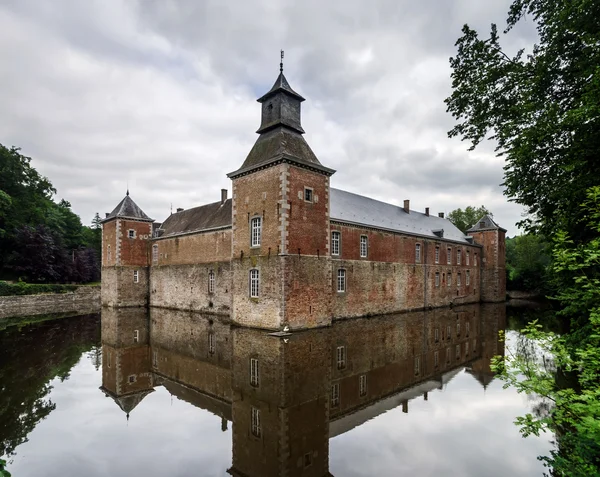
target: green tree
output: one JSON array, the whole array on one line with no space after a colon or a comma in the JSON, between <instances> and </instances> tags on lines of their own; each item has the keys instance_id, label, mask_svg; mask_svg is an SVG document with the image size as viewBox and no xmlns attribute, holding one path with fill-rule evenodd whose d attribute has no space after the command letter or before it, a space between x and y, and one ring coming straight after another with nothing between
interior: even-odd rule
<instances>
[{"instance_id":1,"label":"green tree","mask_svg":"<svg viewBox=\"0 0 600 477\"><path fill-rule=\"evenodd\" d=\"M511 56L503 50L497 27L493 24L488 38L480 38L477 32L465 25L457 42L457 55L450 59L453 92L446 100L447 110L458 120L449 137L457 136L470 142L473 150L486 136L495 141L498 154L506 158L505 173L505 192L510 199L526 206L530 215L522 224L531 230L539 229L548 237L557 229L569 230L574 241L584 240L586 231L579 219L582 213L578 206L585 198L585 190L600 183L600 44L600 2L593 0L552 1L546 0L514 0L510 8L505 36L527 15L536 22L539 41L527 55L523 49Z\"/></svg>"},{"instance_id":2,"label":"green tree","mask_svg":"<svg viewBox=\"0 0 600 477\"><path fill-rule=\"evenodd\" d=\"M548 274L550 263L550 245L544 238L539 235L533 234L525 234L506 240L506 266L508 274L507 279L507 288L513 290L523 290L541 293L545 293L549 291Z\"/></svg>"},{"instance_id":3,"label":"green tree","mask_svg":"<svg viewBox=\"0 0 600 477\"><path fill-rule=\"evenodd\" d=\"M476 223L481 218L485 215L492 215L486 207L482 205L479 207L467 206L464 210L460 208L454 210L449 213L447 218L458 228L464 233Z\"/></svg>"}]
</instances>

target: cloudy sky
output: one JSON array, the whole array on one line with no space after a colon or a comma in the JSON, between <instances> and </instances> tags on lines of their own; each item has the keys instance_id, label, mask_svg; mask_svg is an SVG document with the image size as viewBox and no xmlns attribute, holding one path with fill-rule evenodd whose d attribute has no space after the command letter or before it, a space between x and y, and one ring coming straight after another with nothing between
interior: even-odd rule
<instances>
[{"instance_id":1,"label":"cloudy sky","mask_svg":"<svg viewBox=\"0 0 600 477\"><path fill-rule=\"evenodd\" d=\"M58 190L57 197L69 200L85 224L90 222L95 212L108 213L124 196L128 182L132 197L148 215L162 222L172 208L187 208L219 200L219 189L232 187L225 174L239 168L254 143L261 112L256 99L270 88L278 73L280 48L285 50L285 74L293 88L308 99L303 105L303 124L308 142L322 163L336 170L331 186L398 204L409 197L412 209L450 212L453 208L484 204L493 211L496 219L513 236L523 208L507 202L501 190L503 160L495 157L491 142L473 152L467 152L468 144L446 136L453 123L442 102L451 92L448 58L455 53L454 44L464 23L487 33L490 22L504 23L510 1L452 0L378 0L366 1L278 0L237 1L101 0L71 1L1 0L0 5L0 144L20 146L39 171L48 176ZM534 24L526 23L504 41L510 52L534 41Z\"/></svg>"}]
</instances>

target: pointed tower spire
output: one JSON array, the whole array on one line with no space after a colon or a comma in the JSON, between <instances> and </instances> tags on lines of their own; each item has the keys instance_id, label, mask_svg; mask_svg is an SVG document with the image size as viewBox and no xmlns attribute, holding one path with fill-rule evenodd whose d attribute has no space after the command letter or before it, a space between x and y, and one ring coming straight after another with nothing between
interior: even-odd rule
<instances>
[{"instance_id":1,"label":"pointed tower spire","mask_svg":"<svg viewBox=\"0 0 600 477\"><path fill-rule=\"evenodd\" d=\"M284 50L281 50L281 55L280 70L281 75L283 72L283 64L284 54Z\"/></svg>"}]
</instances>

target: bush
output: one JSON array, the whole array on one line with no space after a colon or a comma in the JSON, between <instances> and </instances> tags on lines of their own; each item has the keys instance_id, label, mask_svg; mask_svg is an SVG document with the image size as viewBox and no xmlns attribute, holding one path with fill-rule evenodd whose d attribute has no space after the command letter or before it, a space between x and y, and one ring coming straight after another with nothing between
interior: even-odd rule
<instances>
[{"instance_id":1,"label":"bush","mask_svg":"<svg viewBox=\"0 0 600 477\"><path fill-rule=\"evenodd\" d=\"M29 284L24 282L20 282L13 284L6 282L0 281L0 296L32 295L47 293L65 293L74 291L79 287L75 285L49 284Z\"/></svg>"}]
</instances>

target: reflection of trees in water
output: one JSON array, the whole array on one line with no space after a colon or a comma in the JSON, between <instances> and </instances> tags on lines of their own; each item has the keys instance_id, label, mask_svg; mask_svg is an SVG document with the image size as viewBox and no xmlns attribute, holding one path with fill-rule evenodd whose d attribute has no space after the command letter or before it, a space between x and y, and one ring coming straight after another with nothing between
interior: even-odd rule
<instances>
[{"instance_id":1,"label":"reflection of trees in water","mask_svg":"<svg viewBox=\"0 0 600 477\"><path fill-rule=\"evenodd\" d=\"M90 315L83 317L66 318L29 325L9 327L0 333L0 455L12 456L17 447L28 440L27 436L36 426L42 420L57 407L48 397L52 387L48 383L56 377L62 381L68 379L72 368L89 348L100 343L100 324L99 315Z\"/></svg>"}]
</instances>

